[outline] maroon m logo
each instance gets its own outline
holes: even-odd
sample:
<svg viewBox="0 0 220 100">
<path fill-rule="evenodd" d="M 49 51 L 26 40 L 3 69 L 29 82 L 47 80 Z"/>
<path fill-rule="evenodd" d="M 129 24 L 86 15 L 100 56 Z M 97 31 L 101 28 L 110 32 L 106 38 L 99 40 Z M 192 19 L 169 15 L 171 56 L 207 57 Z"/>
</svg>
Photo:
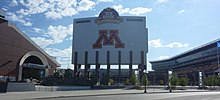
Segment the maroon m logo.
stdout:
<svg viewBox="0 0 220 100">
<path fill-rule="evenodd" d="M 124 48 L 124 43 L 122 43 L 122 42 L 118 36 L 118 30 L 99 30 L 99 36 L 95 43 L 93 44 L 93 48 L 102 48 L 102 42 L 103 44 L 104 45 L 115 45 L 115 48 Z"/>
</svg>

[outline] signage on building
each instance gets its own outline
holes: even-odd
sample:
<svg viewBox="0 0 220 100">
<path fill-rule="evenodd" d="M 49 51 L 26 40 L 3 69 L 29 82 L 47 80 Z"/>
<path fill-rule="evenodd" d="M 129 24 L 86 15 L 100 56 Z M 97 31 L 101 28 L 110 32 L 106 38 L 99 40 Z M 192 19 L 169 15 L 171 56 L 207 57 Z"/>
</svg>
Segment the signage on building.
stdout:
<svg viewBox="0 0 220 100">
<path fill-rule="evenodd" d="M 101 25 L 99 24 L 110 23 L 116 23 L 117 24 L 123 21 L 122 18 L 121 19 L 118 13 L 118 12 L 111 8 L 107 8 L 105 9 L 101 12 L 96 20 L 95 19 L 96 24 Z"/>
<path fill-rule="evenodd" d="M 94 50 L 95 49 L 100 48 L 102 48 L 102 45 L 115 45 L 115 48 L 124 48 L 125 46 L 124 44 L 120 39 L 118 35 L 119 34 L 118 30 L 99 30 L 99 36 L 96 41 L 93 45 Z"/>
</svg>

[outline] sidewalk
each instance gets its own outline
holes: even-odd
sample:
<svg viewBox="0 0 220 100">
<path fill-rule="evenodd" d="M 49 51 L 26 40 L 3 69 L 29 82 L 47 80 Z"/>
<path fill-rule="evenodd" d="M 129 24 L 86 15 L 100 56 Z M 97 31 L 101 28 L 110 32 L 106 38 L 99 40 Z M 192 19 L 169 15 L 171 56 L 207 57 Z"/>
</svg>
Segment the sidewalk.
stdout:
<svg viewBox="0 0 220 100">
<path fill-rule="evenodd" d="M 111 95 L 120 95 L 137 94 L 143 94 L 143 91 L 145 90 L 139 90 L 131 89 L 133 90 L 116 89 L 107 89 L 103 90 L 86 90 L 68 91 L 63 91 L 45 92 L 39 92 L 35 91 L 29 92 L 15 92 L 1 93 L 0 96 L 0 100 L 26 100 L 30 99 L 45 98 L 49 98 L 66 97 L 75 97 L 90 96 L 94 96 Z M 158 93 L 169 93 L 169 90 L 154 89 L 150 88 L 152 89 L 147 89 L 147 91 L 149 94 Z M 180 92 L 204 92 L 208 90 L 200 90 L 192 89 L 188 89 L 186 90 L 174 90 L 173 93 Z"/>
</svg>

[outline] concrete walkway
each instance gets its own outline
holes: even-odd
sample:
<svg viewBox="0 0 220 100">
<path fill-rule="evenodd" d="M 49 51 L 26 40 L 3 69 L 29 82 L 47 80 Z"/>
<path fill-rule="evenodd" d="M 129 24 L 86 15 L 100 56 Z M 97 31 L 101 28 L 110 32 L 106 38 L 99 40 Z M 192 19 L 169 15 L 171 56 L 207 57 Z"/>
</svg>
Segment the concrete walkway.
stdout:
<svg viewBox="0 0 220 100">
<path fill-rule="evenodd" d="M 27 100 L 31 99 L 46 98 L 50 98 L 65 97 L 75 97 L 90 96 L 94 96 L 111 95 L 120 95 L 137 94 L 143 94 L 143 91 L 145 90 L 137 90 L 133 89 L 129 90 L 123 89 L 107 89 L 105 90 L 86 90 L 68 91 L 62 91 L 44 92 L 39 92 L 35 91 L 31 92 L 16 92 L 0 93 L 0 100 Z M 150 88 L 152 89 L 147 89 L 148 94 L 159 93 L 169 93 L 169 90 L 154 89 Z M 204 92 L 208 90 L 200 90 L 192 89 L 189 89 L 185 90 L 175 90 L 172 92 Z"/>
</svg>

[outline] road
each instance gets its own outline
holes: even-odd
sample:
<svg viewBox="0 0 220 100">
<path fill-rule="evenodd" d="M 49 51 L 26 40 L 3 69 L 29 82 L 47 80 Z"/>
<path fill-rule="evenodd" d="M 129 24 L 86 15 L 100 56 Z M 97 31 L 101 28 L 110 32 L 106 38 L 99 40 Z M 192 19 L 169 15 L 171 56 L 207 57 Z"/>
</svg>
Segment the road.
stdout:
<svg viewBox="0 0 220 100">
<path fill-rule="evenodd" d="M 220 100 L 220 92 L 186 92 L 184 93 L 159 93 L 141 94 L 132 94 L 114 95 L 103 95 L 85 96 L 76 96 L 70 97 L 72 96 L 62 97 L 47 98 L 37 99 L 32 99 L 35 100 Z"/>
</svg>

